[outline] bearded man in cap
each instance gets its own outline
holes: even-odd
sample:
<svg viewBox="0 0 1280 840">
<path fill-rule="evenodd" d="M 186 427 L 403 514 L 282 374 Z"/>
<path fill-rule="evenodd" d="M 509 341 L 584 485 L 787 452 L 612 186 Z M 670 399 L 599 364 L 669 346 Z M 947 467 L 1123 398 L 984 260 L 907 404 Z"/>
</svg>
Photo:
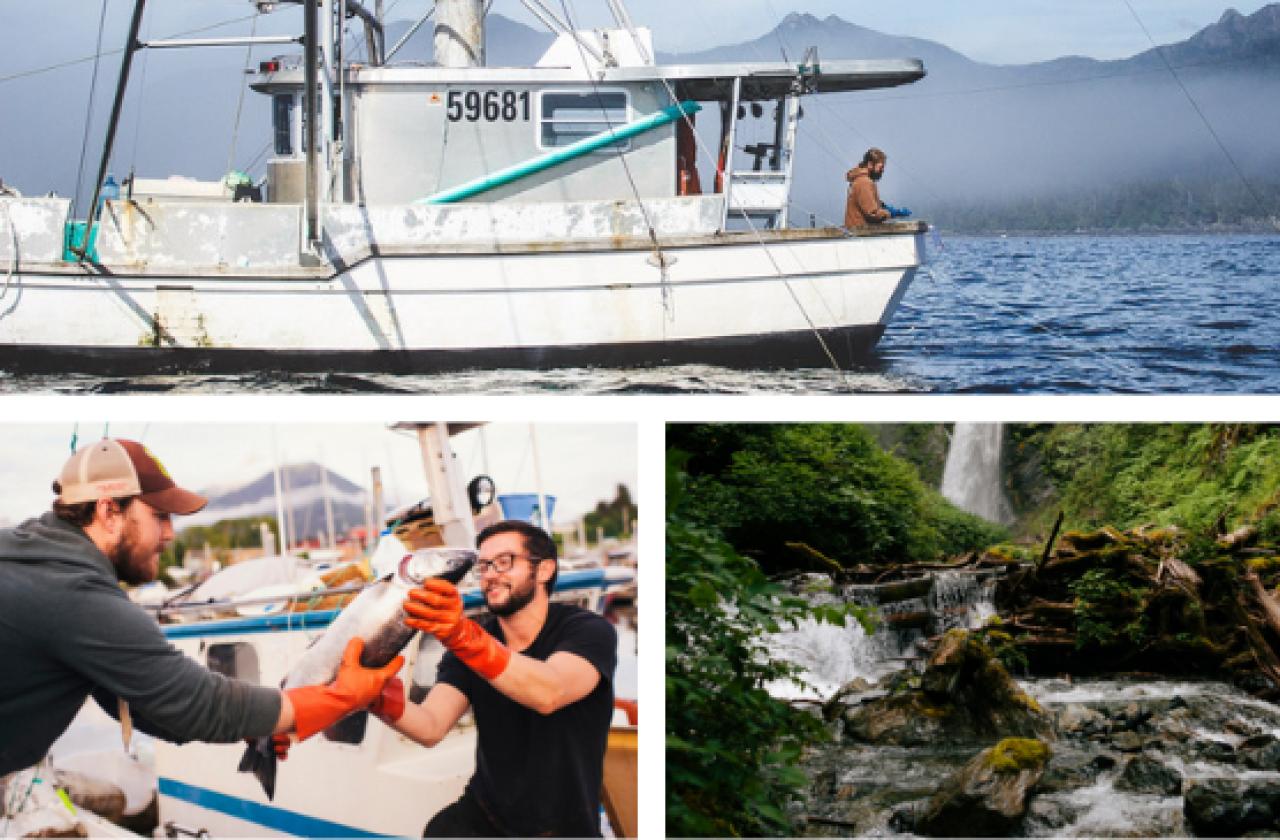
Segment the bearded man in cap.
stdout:
<svg viewBox="0 0 1280 840">
<path fill-rule="evenodd" d="M 0 776 L 39 762 L 91 695 L 113 717 L 127 707 L 137 728 L 170 741 L 230 742 L 292 731 L 304 739 L 379 698 L 387 680 L 402 667 L 400 657 L 378 670 L 359 666 L 360 642 L 353 641 L 332 684 L 281 691 L 237 681 L 209 671 L 181 653 L 165 639 L 156 621 L 128 599 L 119 584 L 142 584 L 157 578 L 161 551 L 175 538 L 171 516 L 196 513 L 206 505 L 206 498 L 177 486 L 159 461 L 141 443 L 106 438 L 73 454 L 52 487 L 57 495 L 51 510 L 12 529 L 0 529 L 0 692 Z"/>
</svg>

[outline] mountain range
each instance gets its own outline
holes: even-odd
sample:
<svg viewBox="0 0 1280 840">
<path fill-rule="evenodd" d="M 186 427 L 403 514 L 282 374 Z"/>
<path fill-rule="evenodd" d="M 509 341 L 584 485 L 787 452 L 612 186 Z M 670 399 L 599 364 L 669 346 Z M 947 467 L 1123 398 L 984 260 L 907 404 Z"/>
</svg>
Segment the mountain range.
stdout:
<svg viewBox="0 0 1280 840">
<path fill-rule="evenodd" d="M 873 144 L 887 150 L 890 164 L 880 192 L 889 203 L 911 206 L 920 217 L 947 222 L 1005 206 L 1027 216 L 1026 208 L 1073 202 L 1080 214 L 1104 217 L 1118 206 L 1164 201 L 1194 205 L 1203 217 L 1206 201 L 1232 206 L 1236 221 L 1276 215 L 1280 201 L 1280 53 L 1280 2 L 1246 16 L 1232 10 L 1187 40 L 1107 62 L 1072 55 L 1026 65 L 986 65 L 932 40 L 886 35 L 837 17 L 790 14 L 761 38 L 695 53 L 659 54 L 663 64 L 799 59 L 812 46 L 821 58 L 922 58 L 928 77 L 904 88 L 807 98 L 797 160 L 793 218 L 841 219 L 845 171 Z M 229 84 L 243 70 L 243 51 L 196 50 L 154 58 L 138 85 L 145 88 L 146 111 L 122 124 L 116 159 L 122 171 L 134 157 L 145 178 L 177 173 L 204 178 L 219 178 L 229 160 L 239 169 L 261 161 L 270 138 L 268 102 Z M 2 80 L 9 129 L 0 133 L 0 177 L 28 193 L 72 192 L 84 128 L 83 113 L 69 106 L 50 107 L 64 90 L 87 90 L 90 70 L 84 63 L 17 79 Z M 491 65 L 529 65 L 551 44 L 552 36 L 490 13 L 486 48 Z M 429 24 L 407 42 L 395 60 L 430 61 Z M 767 118 L 742 122 L 740 146 L 772 137 Z M 99 81 L 98 123 L 106 113 L 111 83 Z M 394 44 L 410 25 L 407 20 L 388 23 L 388 44 Z M 102 78 L 114 78 L 114 62 L 107 63 Z"/>
<path fill-rule="evenodd" d="M 326 491 L 332 513 L 335 535 L 340 535 L 351 528 L 365 525 L 368 494 L 365 489 L 314 462 L 281 466 L 282 496 L 287 517 L 291 517 L 291 540 L 298 541 L 326 537 L 328 527 L 325 506 Z M 211 525 L 224 520 L 277 516 L 275 477 L 270 471 L 242 485 L 225 488 L 211 488 L 204 491 L 209 500 L 208 505 L 197 514 L 182 517 L 179 524 L 183 528 Z"/>
</svg>

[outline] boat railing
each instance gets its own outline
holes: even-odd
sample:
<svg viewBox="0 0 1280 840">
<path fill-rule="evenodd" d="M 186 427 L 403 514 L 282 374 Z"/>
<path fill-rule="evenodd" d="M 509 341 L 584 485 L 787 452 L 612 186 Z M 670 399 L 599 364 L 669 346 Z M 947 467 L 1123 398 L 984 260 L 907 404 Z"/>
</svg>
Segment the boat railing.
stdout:
<svg viewBox="0 0 1280 840">
<path fill-rule="evenodd" d="M 143 609 L 154 613 L 161 623 L 187 623 L 189 619 L 166 622 L 164 617 L 192 613 L 211 613 L 222 614 L 195 621 L 218 621 L 225 618 L 225 613 L 235 611 L 243 607 L 259 607 L 281 603 L 282 608 L 292 604 L 317 603 L 316 608 L 297 611 L 284 616 L 272 613 L 273 618 L 286 621 L 289 616 L 308 616 L 307 623 L 330 620 L 340 611 L 340 607 L 329 602 L 323 606 L 318 605 L 329 598 L 356 595 L 373 582 L 297 592 L 196 602 L 142 605 Z M 607 590 L 628 585 L 634 581 L 634 571 L 626 567 L 603 567 L 598 565 L 590 568 L 564 569 L 558 579 L 555 588 L 557 594 L 580 590 L 601 588 Z M 483 606 L 483 599 L 475 585 L 463 588 L 463 600 L 465 609 L 477 609 Z"/>
<path fill-rule="evenodd" d="M 328 597 L 358 594 L 370 584 L 364 583 L 329 588 L 300 591 L 295 594 L 277 594 L 266 596 L 222 599 L 194 602 L 158 604 L 140 604 L 144 610 L 156 613 L 158 617 L 173 613 L 235 610 L 242 607 L 261 606 L 276 604 L 302 603 Z"/>
</svg>

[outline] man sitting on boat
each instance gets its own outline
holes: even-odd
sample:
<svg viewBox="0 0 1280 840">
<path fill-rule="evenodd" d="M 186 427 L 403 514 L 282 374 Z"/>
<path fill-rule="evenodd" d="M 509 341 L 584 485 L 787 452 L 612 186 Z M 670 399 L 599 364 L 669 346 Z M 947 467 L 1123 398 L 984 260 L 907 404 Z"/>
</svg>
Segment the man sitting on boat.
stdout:
<svg viewBox="0 0 1280 840">
<path fill-rule="evenodd" d="M 844 227 L 851 230 L 881 223 L 891 218 L 910 216 L 910 211 L 885 205 L 880 199 L 877 183 L 883 176 L 888 157 L 881 149 L 873 147 L 867 150 L 858 166 L 848 171 L 845 177 L 849 184 Z"/>
<path fill-rule="evenodd" d="M 160 553 L 174 538 L 171 516 L 196 513 L 208 503 L 204 497 L 178 487 L 158 460 L 141 443 L 106 438 L 71 455 L 53 486 L 58 496 L 49 512 L 0 532 L 0 673 L 0 776 L 38 763 L 91 695 L 110 714 L 120 717 L 128 738 L 129 721 L 150 734 L 172 741 L 229 742 L 293 730 L 304 739 L 379 698 L 387 680 L 403 663 L 398 659 L 379 670 L 359 666 L 359 644 L 352 645 L 335 680 L 329 685 L 279 691 L 233 680 L 209 671 L 167 642 L 156 621 L 128 599 L 120 585 L 149 583 L 158 576 Z"/>
<path fill-rule="evenodd" d="M 487 527 L 478 537 L 480 587 L 491 616 L 478 623 L 463 616 L 463 600 L 452 583 L 430 579 L 406 601 L 407 624 L 437 637 L 448 650 L 438 669 L 437 681 L 420 705 L 405 704 L 402 686 L 395 679 L 372 710 L 398 731 L 429 747 L 439 742 L 470 707 L 477 723 L 476 770 L 461 798 L 430 819 L 424 837 L 497 836 L 600 836 L 599 809 L 604 757 L 612 711 L 617 632 L 603 617 L 579 607 L 549 601 L 559 567 L 555 543 L 546 532 L 524 521 L 508 520 Z"/>
</svg>

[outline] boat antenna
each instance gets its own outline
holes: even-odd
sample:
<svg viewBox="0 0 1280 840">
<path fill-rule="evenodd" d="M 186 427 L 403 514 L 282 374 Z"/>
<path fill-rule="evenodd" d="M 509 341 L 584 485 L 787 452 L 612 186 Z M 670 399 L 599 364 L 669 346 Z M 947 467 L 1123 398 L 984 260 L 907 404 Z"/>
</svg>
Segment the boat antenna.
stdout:
<svg viewBox="0 0 1280 840">
<path fill-rule="evenodd" d="M 1150 32 L 1134 8 L 1130 0 L 1122 0 L 1152 46 L 1171 76 L 1175 81 L 1212 138 L 1254 201 L 1260 211 L 1269 215 L 1272 225 L 1280 231 L 1280 221 L 1272 214 L 1268 213 L 1268 205 L 1243 171 L 1234 157 L 1230 152 L 1168 58 L 1165 49 L 1156 43 Z"/>
<path fill-rule="evenodd" d="M 98 74 L 102 52 L 102 43 L 105 26 L 105 18 L 109 0 L 103 0 L 101 8 L 99 26 L 93 61 L 93 67 L 87 103 L 82 145 L 77 172 L 76 187 L 72 197 L 71 208 L 71 216 L 75 216 L 76 202 L 81 190 L 89 136 L 91 128 L 94 101 Z"/>
<path fill-rule="evenodd" d="M 138 37 L 145 6 L 145 0 L 136 0 L 126 44 L 123 52 L 121 68 L 100 164 L 94 183 L 94 190 L 88 210 L 88 220 L 85 234 L 79 248 L 71 248 L 81 260 L 85 260 L 92 241 L 91 235 L 93 223 L 99 214 L 97 207 L 113 147 L 134 54 L 142 47 Z"/>
</svg>

